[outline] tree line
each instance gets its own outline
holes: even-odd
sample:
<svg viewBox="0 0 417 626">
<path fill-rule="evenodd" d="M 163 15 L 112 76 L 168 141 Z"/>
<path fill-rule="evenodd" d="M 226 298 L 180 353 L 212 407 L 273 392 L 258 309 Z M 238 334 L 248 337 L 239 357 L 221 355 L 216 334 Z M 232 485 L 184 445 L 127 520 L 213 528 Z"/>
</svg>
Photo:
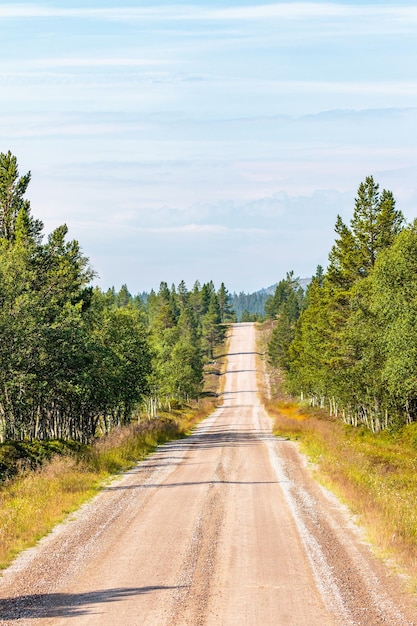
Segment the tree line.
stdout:
<svg viewBox="0 0 417 626">
<path fill-rule="evenodd" d="M 32 217 L 30 203 L 25 197 L 31 175 L 20 176 L 16 157 L 9 152 L 0 155 L 0 440 L 67 439 L 88 442 L 96 435 L 128 422 L 142 410 L 153 418 L 162 407 L 198 398 L 202 391 L 204 362 L 213 358 L 214 348 L 225 339 L 225 323 L 233 318 L 229 294 L 223 283 L 217 291 L 212 282 L 201 285 L 197 282 L 190 292 L 183 281 L 176 287 L 161 283 L 159 290 L 144 297 L 130 295 L 126 284 L 117 292 L 113 289 L 103 292 L 92 284 L 94 273 L 78 242 L 67 238 L 67 225 L 58 226 L 45 240 L 42 221 Z"/>
<path fill-rule="evenodd" d="M 265 289 L 251 294 L 242 292 L 232 294 L 231 299 L 231 303 L 235 312 L 237 321 L 241 322 L 256 321 L 261 321 L 264 317 L 264 311 L 265 303 L 269 296 Z"/>
<path fill-rule="evenodd" d="M 376 432 L 386 428 L 394 428 L 417 420 L 417 221 L 407 225 L 401 211 L 397 209 L 392 192 L 381 189 L 370 175 L 359 186 L 351 220 L 347 225 L 338 215 L 335 227 L 336 238 L 329 255 L 329 263 L 325 272 L 320 266 L 306 292 L 301 291 L 291 273 L 279 284 L 274 295 L 265 306 L 269 317 L 275 320 L 268 351 L 270 362 L 284 371 L 288 391 L 310 400 L 313 405 L 328 406 L 330 413 L 353 425 L 364 425 Z"/>
</svg>

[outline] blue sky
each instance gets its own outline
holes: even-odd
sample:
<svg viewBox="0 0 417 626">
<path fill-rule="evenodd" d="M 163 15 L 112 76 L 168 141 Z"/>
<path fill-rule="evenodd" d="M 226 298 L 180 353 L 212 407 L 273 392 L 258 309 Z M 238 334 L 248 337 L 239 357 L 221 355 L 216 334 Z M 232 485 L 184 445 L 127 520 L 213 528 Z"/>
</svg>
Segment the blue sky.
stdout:
<svg viewBox="0 0 417 626">
<path fill-rule="evenodd" d="M 177 284 L 183 279 L 191 287 L 195 280 L 224 282 L 230 291 L 254 291 L 278 281 L 290 269 L 300 276 L 311 275 L 319 263 L 325 266 L 334 237 L 333 229 L 338 212 L 349 221 L 359 183 L 371 174 L 382 188 L 390 189 L 409 221 L 417 217 L 417 7 L 414 2 L 287 2 L 265 3 L 246 0 L 193 2 L 87 1 L 69 2 L 0 2 L 0 35 L 3 47 L 0 62 L 0 151 L 10 150 L 17 156 L 21 173 L 31 170 L 32 180 L 28 193 L 34 215 L 44 220 L 47 232 L 65 221 L 98 273 L 97 283 L 103 288 L 127 283 L 132 293 L 158 287 L 161 280 Z"/>
</svg>

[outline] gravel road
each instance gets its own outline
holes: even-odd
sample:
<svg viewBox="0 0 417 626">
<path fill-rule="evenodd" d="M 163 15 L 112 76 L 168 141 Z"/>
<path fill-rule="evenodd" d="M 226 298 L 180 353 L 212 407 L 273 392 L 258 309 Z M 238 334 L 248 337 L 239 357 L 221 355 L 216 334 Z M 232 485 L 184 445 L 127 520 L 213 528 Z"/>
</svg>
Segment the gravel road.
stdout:
<svg viewBox="0 0 417 626">
<path fill-rule="evenodd" d="M 233 326 L 223 406 L 202 423 L 190 438 L 165 445 L 131 471 L 110 483 L 104 491 L 32 549 L 23 553 L 0 579 L 0 624 L 75 626 L 289 626 L 406 625 L 417 624 L 417 610 L 413 600 L 401 591 L 396 575 L 375 558 L 343 506 L 313 480 L 305 461 L 293 443 L 272 437 L 270 419 L 266 416 L 257 396 L 254 325 L 248 323 Z"/>
</svg>

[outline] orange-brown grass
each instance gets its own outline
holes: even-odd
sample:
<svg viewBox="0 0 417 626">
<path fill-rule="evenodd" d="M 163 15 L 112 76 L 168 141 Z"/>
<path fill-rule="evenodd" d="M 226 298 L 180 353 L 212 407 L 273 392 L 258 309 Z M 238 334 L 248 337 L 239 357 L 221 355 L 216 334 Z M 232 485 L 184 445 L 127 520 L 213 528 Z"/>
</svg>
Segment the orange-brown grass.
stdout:
<svg viewBox="0 0 417 626">
<path fill-rule="evenodd" d="M 298 438 L 303 431 L 303 422 L 307 419 L 307 415 L 293 402 L 286 400 L 280 400 L 279 405 L 275 402 L 269 400 L 265 402 L 268 413 L 275 418 L 275 430 L 281 435 L 287 436 L 291 438 Z"/>
</svg>

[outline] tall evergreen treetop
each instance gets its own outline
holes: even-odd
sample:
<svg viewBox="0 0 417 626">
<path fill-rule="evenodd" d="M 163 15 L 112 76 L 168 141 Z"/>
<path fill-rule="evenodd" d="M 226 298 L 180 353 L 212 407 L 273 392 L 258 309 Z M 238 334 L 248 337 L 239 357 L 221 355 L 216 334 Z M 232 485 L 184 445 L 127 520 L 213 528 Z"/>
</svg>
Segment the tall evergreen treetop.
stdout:
<svg viewBox="0 0 417 626">
<path fill-rule="evenodd" d="M 221 315 L 221 322 L 230 321 L 234 318 L 234 314 L 233 307 L 231 303 L 231 297 L 223 282 L 222 282 L 220 287 L 217 293 L 217 297 L 220 309 Z"/>
<path fill-rule="evenodd" d="M 10 151 L 6 154 L 0 152 L 0 236 L 9 241 L 14 241 L 16 232 L 16 224 L 20 212 L 22 214 L 23 220 L 27 221 L 29 231 L 32 237 L 36 239 L 40 239 L 43 226 L 41 220 L 34 220 L 30 215 L 30 203 L 24 197 L 31 178 L 30 172 L 21 177 L 19 175 L 17 160 Z"/>
<path fill-rule="evenodd" d="M 345 224 L 340 216 L 337 217 L 335 231 L 338 236 L 329 256 L 328 276 L 332 284 L 343 289 L 349 289 L 355 281 L 368 275 L 370 271 L 374 266 L 377 257 L 380 252 L 391 245 L 395 237 L 401 230 L 404 224 L 404 217 L 401 211 L 396 209 L 393 195 L 390 191 L 384 190 L 380 194 L 378 185 L 374 180 L 372 176 L 368 176 L 359 186 L 355 204 L 354 214 L 350 222 L 350 228 Z"/>
<path fill-rule="evenodd" d="M 189 298 L 189 294 L 184 280 L 181 280 L 179 284 L 177 289 L 178 297 L 178 305 L 181 311 L 188 305 Z"/>
<path fill-rule="evenodd" d="M 130 293 L 126 284 L 123 284 L 120 289 L 120 290 L 116 296 L 116 302 L 118 307 L 121 308 L 128 306 L 128 304 L 130 304 L 132 300 L 132 296 Z"/>
<path fill-rule="evenodd" d="M 331 284 L 343 289 L 348 289 L 355 281 L 358 277 L 358 257 L 357 243 L 352 232 L 349 228 L 343 221 L 339 214 L 336 219 L 335 230 L 338 237 L 335 242 L 329 255 L 329 265 L 327 274 Z"/>
<path fill-rule="evenodd" d="M 299 284 L 299 279 L 294 277 L 294 272 L 292 271 L 287 272 L 286 278 L 281 280 L 278 284 L 273 295 L 268 297 L 265 303 L 265 315 L 271 319 L 277 318 L 283 305 L 290 302 L 288 310 L 292 310 L 292 318 L 294 322 L 298 316 L 303 298 L 303 291 Z"/>
<path fill-rule="evenodd" d="M 400 232 L 404 222 L 404 218 L 401 212 L 396 210 L 393 195 L 390 191 L 385 190 L 380 194 L 378 184 L 374 182 L 373 176 L 369 176 L 360 184 L 355 202 L 355 209 L 351 224 L 352 231 L 357 242 L 361 256 L 362 266 L 359 270 L 366 276 L 374 265 L 379 251 L 391 245 L 396 234 Z"/>
</svg>

